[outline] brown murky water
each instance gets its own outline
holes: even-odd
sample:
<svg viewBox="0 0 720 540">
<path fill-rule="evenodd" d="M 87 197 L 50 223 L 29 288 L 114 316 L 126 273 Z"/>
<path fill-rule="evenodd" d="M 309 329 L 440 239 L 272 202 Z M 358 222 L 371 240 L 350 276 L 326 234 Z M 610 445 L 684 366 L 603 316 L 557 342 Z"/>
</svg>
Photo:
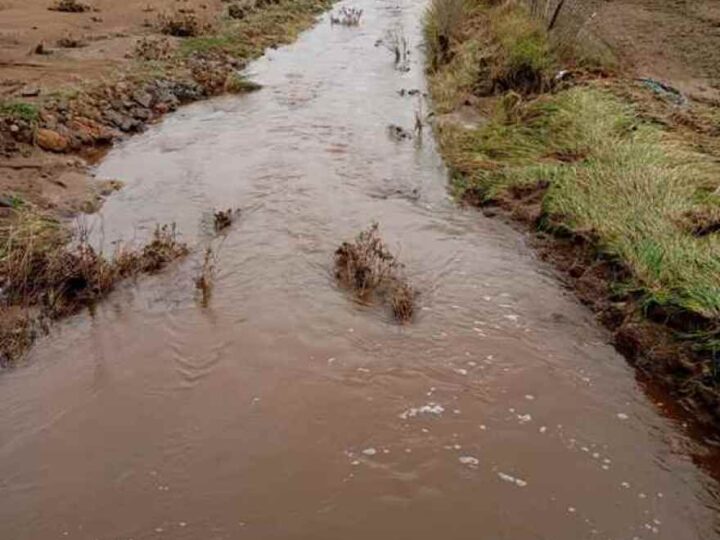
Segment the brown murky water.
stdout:
<svg viewBox="0 0 720 540">
<path fill-rule="evenodd" d="M 242 214 L 221 245 L 214 297 L 207 310 L 198 306 L 191 283 L 198 257 L 117 292 L 93 314 L 75 317 L 39 343 L 26 365 L 0 377 L 0 538 L 5 539 L 403 539 L 689 540 L 719 538 L 717 484 L 692 462 L 703 451 L 643 393 L 623 359 L 607 344 L 608 336 L 530 253 L 521 236 L 506 225 L 458 208 L 447 196 L 445 171 L 427 132 L 422 141 L 391 141 L 386 134 L 390 122 L 411 128 L 419 101 L 397 91 L 423 87 L 419 40 L 421 2 L 364 0 L 365 17 L 361 28 L 331 27 L 325 20 L 292 46 L 272 52 L 250 68 L 263 91 L 191 106 L 111 152 L 97 174 L 127 180 L 127 187 L 106 205 L 94 231 L 106 241 L 147 235 L 156 222 L 175 221 L 198 255 L 208 243 L 207 214 L 212 207 L 242 207 Z M 399 328 L 381 311 L 356 305 L 332 282 L 332 250 L 375 219 L 391 245 L 397 249 L 422 293 L 422 310 L 416 324 Z M 394 69 L 390 52 L 375 43 L 388 29 L 401 27 L 412 45 L 413 62 L 407 74 Z"/>
</svg>

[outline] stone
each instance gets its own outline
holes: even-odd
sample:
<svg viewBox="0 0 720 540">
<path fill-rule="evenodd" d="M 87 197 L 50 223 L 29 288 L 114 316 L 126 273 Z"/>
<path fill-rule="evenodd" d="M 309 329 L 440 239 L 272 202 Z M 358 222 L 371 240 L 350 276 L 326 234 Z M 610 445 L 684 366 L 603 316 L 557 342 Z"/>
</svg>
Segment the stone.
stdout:
<svg viewBox="0 0 720 540">
<path fill-rule="evenodd" d="M 21 91 L 21 96 L 24 97 L 35 97 L 40 95 L 40 88 L 36 86 L 26 86 L 28 87 L 24 87 Z"/>
<path fill-rule="evenodd" d="M 69 142 L 68 138 L 55 131 L 48 129 L 41 128 L 37 130 L 36 137 L 36 144 L 41 148 L 48 151 L 63 153 L 69 148 Z"/>
</svg>

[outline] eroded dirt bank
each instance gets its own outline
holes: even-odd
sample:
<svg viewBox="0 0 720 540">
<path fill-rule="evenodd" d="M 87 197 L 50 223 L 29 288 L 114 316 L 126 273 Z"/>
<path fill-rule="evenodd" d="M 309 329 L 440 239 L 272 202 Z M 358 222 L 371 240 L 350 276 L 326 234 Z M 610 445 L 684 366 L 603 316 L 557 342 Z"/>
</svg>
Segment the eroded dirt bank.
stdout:
<svg viewBox="0 0 720 540">
<path fill-rule="evenodd" d="M 538 261 L 522 235 L 503 223 L 460 208 L 447 194 L 447 173 L 426 123 L 421 135 L 412 133 L 419 111 L 428 111 L 421 43 L 422 2 L 363 0 L 352 5 L 365 11 L 359 27 L 332 26 L 327 18 L 291 46 L 271 52 L 248 68 L 262 90 L 193 104 L 113 148 L 95 171 L 98 178 L 122 178 L 126 187 L 109 199 L 91 224 L 110 246 L 114 240 L 151 235 L 156 222 L 176 222 L 184 240 L 197 247 L 196 256 L 134 286 L 117 290 L 91 314 L 82 313 L 60 325 L 35 347 L 24 364 L 0 377 L 0 536 L 11 538 L 216 538 L 346 540 L 374 538 L 510 538 L 514 540 L 654 537 L 664 540 L 704 540 L 717 537 L 717 483 L 701 464 L 713 461 L 712 449 L 693 440 L 683 422 L 663 413 L 665 397 L 646 395 L 591 314 L 560 286 L 551 268 Z M 383 309 L 361 303 L 335 283 L 333 255 L 338 246 L 377 220 L 384 240 L 405 265 L 406 276 L 421 292 L 413 324 L 396 325 Z M 205 308 L 198 302 L 192 282 L 207 245 L 219 247 L 214 294 Z M 206 228 L 209 209 L 231 206 L 241 210 L 220 245 Z M 404 37 L 409 55 L 398 63 L 392 46 L 394 36 Z"/>
</svg>

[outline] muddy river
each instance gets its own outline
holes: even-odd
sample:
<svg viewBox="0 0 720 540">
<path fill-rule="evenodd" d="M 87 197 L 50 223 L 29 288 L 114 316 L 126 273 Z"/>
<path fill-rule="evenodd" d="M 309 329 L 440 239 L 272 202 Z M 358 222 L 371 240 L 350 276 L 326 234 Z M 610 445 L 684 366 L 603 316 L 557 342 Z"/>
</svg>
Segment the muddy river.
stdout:
<svg viewBox="0 0 720 540">
<path fill-rule="evenodd" d="M 662 398 L 648 396 L 592 317 L 532 253 L 521 234 L 501 222 L 458 207 L 447 195 L 447 174 L 427 128 L 421 138 L 397 141 L 388 135 L 389 123 L 411 129 L 422 98 L 398 91 L 424 88 L 420 42 L 421 1 L 364 0 L 354 3 L 365 10 L 360 28 L 332 27 L 326 18 L 291 46 L 271 51 L 247 70 L 263 90 L 190 106 L 112 151 L 96 170 L 99 177 L 124 179 L 127 187 L 111 199 L 90 226 L 102 242 L 146 237 L 157 222 L 175 222 L 195 254 L 159 275 L 122 287 L 94 311 L 71 318 L 38 343 L 25 365 L 0 376 L 0 539 L 321 539 L 628 540 L 639 539 L 694 540 L 720 538 L 717 484 L 700 464 L 710 451 L 692 440 L 682 421 L 663 414 Z M 358 305 L 335 285 L 331 269 L 334 248 L 374 220 L 406 265 L 408 275 L 421 291 L 419 316 L 413 325 L 396 326 L 382 309 Z M 192 283 L 206 245 L 217 250 L 217 278 L 209 307 L 199 306 Z M 392 53 L 377 41 L 394 29 L 407 36 L 411 50 L 409 72 L 395 69 Z M 208 233 L 211 208 L 240 207 L 241 215 L 222 240 Z"/>
</svg>

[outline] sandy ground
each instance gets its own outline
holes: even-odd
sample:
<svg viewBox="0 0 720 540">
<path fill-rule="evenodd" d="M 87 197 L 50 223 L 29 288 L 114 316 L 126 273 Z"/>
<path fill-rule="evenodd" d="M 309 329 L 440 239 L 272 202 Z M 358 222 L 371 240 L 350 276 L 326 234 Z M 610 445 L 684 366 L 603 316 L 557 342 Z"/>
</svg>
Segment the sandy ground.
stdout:
<svg viewBox="0 0 720 540">
<path fill-rule="evenodd" d="M 0 101 L 17 101 L 36 103 L 51 94 L 72 91 L 111 77 L 128 68 L 131 63 L 131 53 L 140 37 L 161 35 L 154 26 L 160 13 L 170 13 L 179 9 L 193 10 L 201 22 L 214 22 L 225 5 L 219 0 L 84 0 L 91 9 L 81 13 L 69 13 L 50 10 L 55 0 L 0 0 Z M 0 195 L 16 194 L 44 208 L 53 210 L 62 216 L 97 207 L 99 190 L 85 174 L 86 160 L 65 154 L 55 154 L 22 146 L 18 148 L 0 148 Z M 79 41 L 83 46 L 76 48 L 61 47 L 57 41 L 67 38 Z M 36 49 L 41 43 L 46 54 L 36 54 Z"/>
<path fill-rule="evenodd" d="M 82 13 L 67 13 L 48 10 L 55 0 L 0 0 L 0 97 L 19 96 L 25 86 L 38 86 L 45 91 L 101 78 L 122 67 L 128 61 L 127 56 L 139 36 L 159 35 L 153 27 L 159 15 L 181 9 L 192 9 L 200 19 L 212 22 L 221 11 L 223 4 L 220 0 L 95 0 L 81 0 L 92 9 Z M 58 46 L 58 39 L 71 38 L 83 42 L 84 46 L 77 48 L 65 48 Z M 35 49 L 41 42 L 49 54 L 34 54 Z"/>
<path fill-rule="evenodd" d="M 621 59 L 635 76 L 652 78 L 668 83 L 690 97 L 696 99 L 720 102 L 720 2 L 716 0 L 606 0 L 601 4 L 593 23 L 593 30 L 616 51 Z"/>
</svg>

